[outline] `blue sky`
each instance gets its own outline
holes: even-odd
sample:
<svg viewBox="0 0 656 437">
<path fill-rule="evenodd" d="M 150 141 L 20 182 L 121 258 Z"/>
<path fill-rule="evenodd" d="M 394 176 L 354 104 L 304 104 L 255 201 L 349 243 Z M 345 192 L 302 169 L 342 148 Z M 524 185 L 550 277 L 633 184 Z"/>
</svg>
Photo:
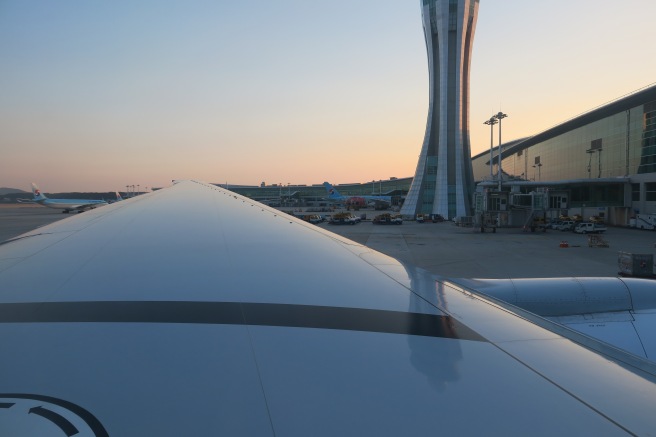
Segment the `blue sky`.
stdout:
<svg viewBox="0 0 656 437">
<path fill-rule="evenodd" d="M 428 104 L 428 76 L 419 0 L 306 2 L 293 0 L 234 2 L 218 1 L 88 1 L 0 0 L 0 95 L 0 185 L 26 189 L 33 180 L 45 191 L 106 191 L 137 183 L 144 187 L 167 185 L 171 179 L 195 178 L 211 182 L 296 184 L 360 182 L 413 175 L 423 138 Z M 501 109 L 510 116 L 503 123 L 503 140 L 534 134 L 580 113 L 656 81 L 652 25 L 656 3 L 645 0 L 604 1 L 578 0 L 541 2 L 513 0 L 481 0 L 472 61 L 470 128 L 473 154 L 489 148 L 489 128 L 482 122 Z"/>
</svg>

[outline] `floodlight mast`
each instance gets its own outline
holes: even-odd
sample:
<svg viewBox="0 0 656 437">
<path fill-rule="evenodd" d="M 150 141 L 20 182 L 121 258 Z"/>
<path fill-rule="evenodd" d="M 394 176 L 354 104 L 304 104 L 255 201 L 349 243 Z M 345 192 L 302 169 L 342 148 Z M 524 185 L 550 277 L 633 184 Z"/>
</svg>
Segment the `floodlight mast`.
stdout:
<svg viewBox="0 0 656 437">
<path fill-rule="evenodd" d="M 500 111 L 492 117 L 499 121 L 499 139 L 498 162 L 498 190 L 501 191 L 502 187 L 502 148 L 501 125 L 501 120 L 509 116 Z"/>
<path fill-rule="evenodd" d="M 497 123 L 499 122 L 497 120 L 493 115 L 490 119 L 485 121 L 484 124 L 489 125 L 491 129 L 490 144 L 490 180 L 492 181 L 494 180 L 493 175 L 493 126 Z"/>
</svg>

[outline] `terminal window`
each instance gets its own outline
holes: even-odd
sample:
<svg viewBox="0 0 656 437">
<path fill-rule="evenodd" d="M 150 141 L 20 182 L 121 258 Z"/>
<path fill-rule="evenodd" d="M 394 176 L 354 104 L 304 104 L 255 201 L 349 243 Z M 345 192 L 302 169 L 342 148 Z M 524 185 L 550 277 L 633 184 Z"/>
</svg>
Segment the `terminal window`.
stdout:
<svg viewBox="0 0 656 437">
<path fill-rule="evenodd" d="M 564 196 L 554 195 L 549 197 L 549 208 L 552 209 L 562 209 L 567 208 L 567 196 Z"/>
<path fill-rule="evenodd" d="M 639 183 L 630 184 L 632 185 L 632 201 L 636 202 L 640 201 L 640 185 Z"/>
<path fill-rule="evenodd" d="M 638 173 L 651 173 L 656 172 L 656 104 L 647 104 L 644 108 L 642 143 L 641 158 Z"/>
<path fill-rule="evenodd" d="M 649 201 L 656 201 L 656 183 L 645 183 L 646 196 L 646 200 Z"/>
</svg>

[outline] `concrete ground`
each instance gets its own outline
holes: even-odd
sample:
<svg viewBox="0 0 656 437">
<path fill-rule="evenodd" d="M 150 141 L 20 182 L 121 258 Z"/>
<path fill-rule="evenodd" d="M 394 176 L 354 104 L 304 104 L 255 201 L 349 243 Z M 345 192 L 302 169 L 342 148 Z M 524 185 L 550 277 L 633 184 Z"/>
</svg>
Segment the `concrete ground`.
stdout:
<svg viewBox="0 0 656 437">
<path fill-rule="evenodd" d="M 68 217 L 70 214 L 63 214 L 61 210 L 57 210 L 33 204 L 8 204 L 6 205 L 0 205 L 0 242 L 1 242 L 50 223 Z"/>
<path fill-rule="evenodd" d="M 656 232 L 612 227 L 601 237 L 610 244 L 608 248 L 588 246 L 588 236 L 571 232 L 551 231 L 537 233 L 525 232 L 516 228 L 501 228 L 495 233 L 481 233 L 475 229 L 459 227 L 450 222 L 428 223 L 405 222 L 400 226 L 384 226 L 363 222 L 354 226 L 319 225 L 332 231 L 405 262 L 411 263 L 439 275 L 454 278 L 488 278 L 618 276 L 618 251 L 640 254 L 655 254 Z M 559 247 L 564 240 L 569 244 L 568 248 Z"/>
<path fill-rule="evenodd" d="M 481 233 L 471 228 L 458 227 L 449 222 L 420 224 L 415 222 L 406 222 L 402 225 L 375 225 L 366 221 L 354 226 L 322 224 L 318 225 L 405 262 L 411 263 L 439 275 L 455 278 L 518 278 L 523 277 L 616 276 L 618 272 L 617 262 L 619 251 L 641 254 L 655 254 L 656 232 L 612 227 L 601 237 L 609 243 L 609 248 L 588 247 L 588 236 L 558 231 L 548 231 L 544 233 L 533 233 L 514 228 L 501 228 L 495 233 Z M 35 205 L 0 205 L 0 242 L 49 223 L 69 217 L 59 211 Z M 560 248 L 561 241 L 567 241 L 569 248 Z M 376 214 L 372 211 L 366 211 L 368 217 Z"/>
</svg>

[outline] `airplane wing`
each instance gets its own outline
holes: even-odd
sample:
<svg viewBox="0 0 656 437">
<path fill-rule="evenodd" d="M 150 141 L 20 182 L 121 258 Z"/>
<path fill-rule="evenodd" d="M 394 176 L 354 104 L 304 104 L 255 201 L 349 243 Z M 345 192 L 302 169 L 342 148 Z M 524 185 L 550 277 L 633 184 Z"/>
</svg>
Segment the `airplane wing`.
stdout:
<svg viewBox="0 0 656 437">
<path fill-rule="evenodd" d="M 0 435 L 100 435 L 104 436 L 253 435 L 287 436 L 488 434 L 523 435 L 647 435 L 654 432 L 656 393 L 654 366 L 626 354 L 606 354 L 593 340 L 453 282 L 437 281 L 429 274 L 315 226 L 218 187 L 187 180 L 170 187 L 45 226 L 0 246 Z"/>
</svg>

